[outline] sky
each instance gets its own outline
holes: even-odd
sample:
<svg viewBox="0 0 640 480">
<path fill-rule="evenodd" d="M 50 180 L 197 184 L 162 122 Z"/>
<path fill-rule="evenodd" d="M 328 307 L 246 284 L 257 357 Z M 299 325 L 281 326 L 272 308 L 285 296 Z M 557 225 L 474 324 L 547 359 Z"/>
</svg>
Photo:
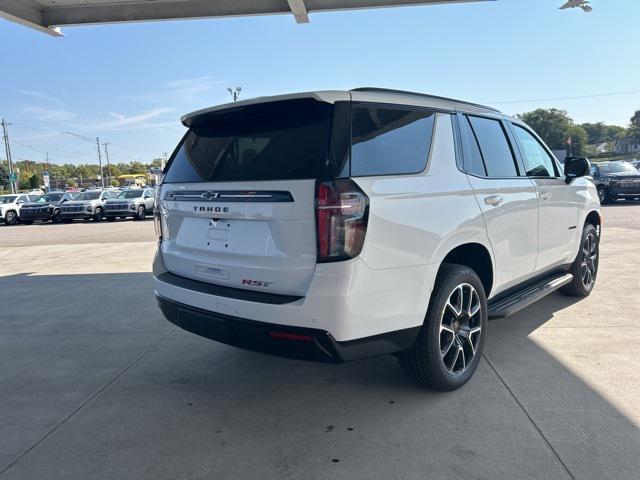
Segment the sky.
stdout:
<svg viewBox="0 0 640 480">
<path fill-rule="evenodd" d="M 634 111 L 640 108 L 640 57 L 637 52 L 640 5 L 638 0 L 592 0 L 593 12 L 557 9 L 565 0 L 501 0 L 489 2 L 363 10 L 310 14 L 310 24 L 296 24 L 291 14 L 217 19 L 65 27 L 65 38 L 56 38 L 0 19 L 0 115 L 11 123 L 9 128 L 13 158 L 43 161 L 48 153 L 51 163 L 97 163 L 96 145 L 61 132 L 67 131 L 107 142 L 111 162 L 150 161 L 166 152 L 169 156 L 184 132 L 178 118 L 189 111 L 231 101 L 226 87 L 242 86 L 241 98 L 322 89 L 343 89 L 371 86 L 417 91 L 492 105 L 509 114 L 551 107 L 565 109 L 577 123 L 601 121 L 626 126 Z"/>
</svg>

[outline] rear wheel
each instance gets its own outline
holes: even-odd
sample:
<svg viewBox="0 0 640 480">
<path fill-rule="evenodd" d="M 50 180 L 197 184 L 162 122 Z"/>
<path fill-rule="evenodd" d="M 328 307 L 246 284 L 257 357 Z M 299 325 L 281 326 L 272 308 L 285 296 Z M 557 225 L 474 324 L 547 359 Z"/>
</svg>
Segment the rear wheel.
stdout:
<svg viewBox="0 0 640 480">
<path fill-rule="evenodd" d="M 7 211 L 5 215 L 5 224 L 10 225 L 14 225 L 18 222 L 18 217 L 15 211 Z"/>
<path fill-rule="evenodd" d="M 477 274 L 469 268 L 461 265 L 445 264 L 438 275 L 425 320 L 414 346 L 410 349 L 399 354 L 400 365 L 405 373 L 416 382 L 434 389 L 444 391 L 457 389 L 466 383 L 474 373 L 482 354 L 488 316 L 486 298 L 483 286 Z"/>
<path fill-rule="evenodd" d="M 582 234 L 581 247 L 576 258 L 571 267 L 570 271 L 573 275 L 573 281 L 559 289 L 563 294 L 571 296 L 582 297 L 588 296 L 591 292 L 595 284 L 598 270 L 599 256 L 599 237 L 596 228 L 591 224 L 586 224 Z"/>
</svg>

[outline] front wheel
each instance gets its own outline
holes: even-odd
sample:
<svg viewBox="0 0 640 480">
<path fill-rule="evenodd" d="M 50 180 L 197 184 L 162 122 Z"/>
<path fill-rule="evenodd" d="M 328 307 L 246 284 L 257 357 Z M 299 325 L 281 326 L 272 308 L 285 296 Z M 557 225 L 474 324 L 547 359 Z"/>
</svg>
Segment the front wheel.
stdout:
<svg viewBox="0 0 640 480">
<path fill-rule="evenodd" d="M 579 297 L 585 297 L 589 295 L 594 287 L 598 271 L 599 257 L 599 237 L 596 228 L 590 224 L 586 224 L 582 234 L 581 247 L 579 252 L 571 267 L 570 271 L 573 275 L 573 279 L 571 283 L 561 287 L 560 291 L 565 295 Z"/>
<path fill-rule="evenodd" d="M 13 225 L 17 224 L 18 218 L 17 214 L 13 211 L 7 211 L 5 215 L 5 224 L 8 225 Z"/>
<path fill-rule="evenodd" d="M 103 220 L 104 216 L 103 210 L 101 207 L 97 207 L 93 216 L 93 220 L 96 222 L 99 222 Z"/>
<path fill-rule="evenodd" d="M 142 205 L 140 205 L 137 210 L 137 214 L 135 218 L 135 220 L 144 220 L 146 216 L 146 208 Z"/>
<path fill-rule="evenodd" d="M 436 280 L 436 285 L 432 294 L 425 320 L 414 346 L 398 355 L 402 369 L 413 381 L 436 390 L 447 391 L 459 388 L 469 380 L 475 371 L 482 355 L 488 315 L 486 297 L 482 283 L 476 273 L 468 267 L 454 264 L 444 264 Z"/>
<path fill-rule="evenodd" d="M 610 198 L 606 188 L 602 185 L 601 185 L 597 187 L 598 196 L 601 204 L 605 204 L 609 202 Z"/>
<path fill-rule="evenodd" d="M 61 223 L 62 221 L 62 219 L 60 211 L 58 210 L 59 211 L 55 211 L 52 217 L 52 223 Z"/>
</svg>

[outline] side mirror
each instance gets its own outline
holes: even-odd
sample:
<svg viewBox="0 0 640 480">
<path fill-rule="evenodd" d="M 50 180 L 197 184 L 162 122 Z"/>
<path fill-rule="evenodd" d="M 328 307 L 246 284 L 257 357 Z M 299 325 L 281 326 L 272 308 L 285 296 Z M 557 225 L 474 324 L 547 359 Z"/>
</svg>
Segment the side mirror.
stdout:
<svg viewBox="0 0 640 480">
<path fill-rule="evenodd" d="M 565 160 L 564 167 L 565 179 L 567 184 L 571 182 L 573 179 L 590 175 L 590 164 L 587 158 L 583 157 L 567 157 Z"/>
</svg>

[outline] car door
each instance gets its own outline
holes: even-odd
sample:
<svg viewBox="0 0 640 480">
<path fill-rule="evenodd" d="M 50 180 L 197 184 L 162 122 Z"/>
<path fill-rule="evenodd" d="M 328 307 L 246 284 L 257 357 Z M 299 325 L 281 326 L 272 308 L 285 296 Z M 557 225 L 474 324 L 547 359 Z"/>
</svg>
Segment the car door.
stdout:
<svg viewBox="0 0 640 480">
<path fill-rule="evenodd" d="M 567 184 L 554 158 L 537 136 L 525 126 L 511 121 L 510 126 L 523 163 L 526 175 L 534 182 L 539 203 L 538 252 L 536 264 L 536 271 L 543 271 L 570 262 L 576 239 L 580 197 L 577 187 Z"/>
<path fill-rule="evenodd" d="M 458 114 L 458 120 L 463 148 L 465 169 L 479 205 L 482 211 L 494 256 L 495 269 L 493 294 L 498 293 L 530 277 L 534 272 L 537 252 L 538 230 L 538 203 L 534 183 L 528 178 L 520 175 L 520 169 L 516 161 L 514 149 L 510 141 L 503 121 L 499 118 Z"/>
<path fill-rule="evenodd" d="M 154 203 L 154 197 L 151 190 L 147 189 L 146 189 L 143 194 L 144 204 L 145 202 L 145 207 L 148 212 L 152 212 Z"/>
</svg>

